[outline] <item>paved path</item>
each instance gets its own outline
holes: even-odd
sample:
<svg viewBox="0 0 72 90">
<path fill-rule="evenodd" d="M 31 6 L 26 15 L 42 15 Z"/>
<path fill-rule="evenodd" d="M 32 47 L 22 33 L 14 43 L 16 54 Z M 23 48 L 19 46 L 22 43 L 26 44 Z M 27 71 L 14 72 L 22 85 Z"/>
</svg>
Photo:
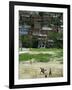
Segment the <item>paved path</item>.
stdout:
<svg viewBox="0 0 72 90">
<path fill-rule="evenodd" d="M 46 54 L 55 54 L 55 52 L 51 51 L 38 51 L 40 52 L 36 51 L 32 51 L 26 50 L 28 51 L 20 51 L 19 54 L 25 53 L 34 54 L 41 54 L 39 53 Z"/>
</svg>

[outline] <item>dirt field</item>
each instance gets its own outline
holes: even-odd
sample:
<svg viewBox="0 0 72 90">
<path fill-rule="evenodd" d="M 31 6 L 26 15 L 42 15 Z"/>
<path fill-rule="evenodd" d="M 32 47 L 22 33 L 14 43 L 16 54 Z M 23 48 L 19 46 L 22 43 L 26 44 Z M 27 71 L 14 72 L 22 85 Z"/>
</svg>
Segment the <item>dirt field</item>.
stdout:
<svg viewBox="0 0 72 90">
<path fill-rule="evenodd" d="M 31 63 L 28 61 L 20 61 L 19 66 L 19 79 L 26 79 L 39 78 L 44 78 L 57 77 L 62 77 L 63 75 L 63 64 L 58 61 L 42 62 L 35 62 Z M 39 68 L 43 68 L 44 69 L 44 73 L 40 71 L 42 70 Z"/>
</svg>

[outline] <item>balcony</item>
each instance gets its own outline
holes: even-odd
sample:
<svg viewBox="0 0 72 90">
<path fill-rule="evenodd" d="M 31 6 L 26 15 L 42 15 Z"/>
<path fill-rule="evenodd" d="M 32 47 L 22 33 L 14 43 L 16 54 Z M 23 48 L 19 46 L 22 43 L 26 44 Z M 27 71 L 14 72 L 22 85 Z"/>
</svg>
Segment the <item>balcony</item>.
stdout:
<svg viewBox="0 0 72 90">
<path fill-rule="evenodd" d="M 46 37 L 48 35 L 44 34 L 38 33 L 34 33 L 31 35 L 37 36 Z"/>
<path fill-rule="evenodd" d="M 52 30 L 52 28 L 48 27 L 42 27 L 42 30 Z"/>
</svg>

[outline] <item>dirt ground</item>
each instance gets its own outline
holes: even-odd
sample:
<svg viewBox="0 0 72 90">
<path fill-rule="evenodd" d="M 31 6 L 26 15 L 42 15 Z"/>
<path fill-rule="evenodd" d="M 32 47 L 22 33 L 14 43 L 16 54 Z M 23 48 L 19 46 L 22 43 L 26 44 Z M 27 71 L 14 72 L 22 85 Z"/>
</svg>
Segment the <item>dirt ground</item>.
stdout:
<svg viewBox="0 0 72 90">
<path fill-rule="evenodd" d="M 35 62 L 31 63 L 28 61 L 21 61 L 19 64 L 19 79 L 26 79 L 39 78 L 44 78 L 57 77 L 63 77 L 63 64 L 62 64 L 58 61 L 42 62 Z M 39 68 L 43 68 L 44 69 L 44 73 L 40 71 L 42 70 Z"/>
</svg>

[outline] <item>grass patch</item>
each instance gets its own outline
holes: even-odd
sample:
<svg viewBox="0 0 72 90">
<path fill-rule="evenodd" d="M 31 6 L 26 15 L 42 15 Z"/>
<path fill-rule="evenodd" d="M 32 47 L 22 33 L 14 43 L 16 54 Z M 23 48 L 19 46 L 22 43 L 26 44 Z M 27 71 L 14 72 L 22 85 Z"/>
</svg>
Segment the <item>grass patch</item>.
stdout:
<svg viewBox="0 0 72 90">
<path fill-rule="evenodd" d="M 30 48 L 30 51 L 63 51 L 63 49 L 59 48 Z"/>
<path fill-rule="evenodd" d="M 63 51 L 59 51 L 61 52 L 56 52 L 56 54 L 52 57 L 56 58 L 54 57 L 59 58 L 63 58 Z"/>
<path fill-rule="evenodd" d="M 38 52 L 36 51 L 40 52 L 39 51 L 41 52 L 38 54 L 36 54 L 24 53 L 19 55 L 19 61 L 26 61 L 34 59 L 35 61 L 42 62 L 47 62 L 51 60 L 58 60 L 63 61 L 62 57 L 63 59 L 63 49 L 51 48 L 47 49 L 49 48 L 32 48 L 29 50 L 36 52 L 34 51 Z M 53 54 L 49 53 L 43 54 L 42 52 L 44 51 L 47 51 L 54 52 L 54 54 L 52 53 Z"/>
<path fill-rule="evenodd" d="M 34 54 L 24 53 L 25 54 L 20 54 L 19 57 L 20 62 L 21 61 L 25 61 L 33 59 L 40 62 L 48 62 L 50 59 L 52 55 L 50 54 L 40 54 L 42 53 L 38 54 Z"/>
</svg>

